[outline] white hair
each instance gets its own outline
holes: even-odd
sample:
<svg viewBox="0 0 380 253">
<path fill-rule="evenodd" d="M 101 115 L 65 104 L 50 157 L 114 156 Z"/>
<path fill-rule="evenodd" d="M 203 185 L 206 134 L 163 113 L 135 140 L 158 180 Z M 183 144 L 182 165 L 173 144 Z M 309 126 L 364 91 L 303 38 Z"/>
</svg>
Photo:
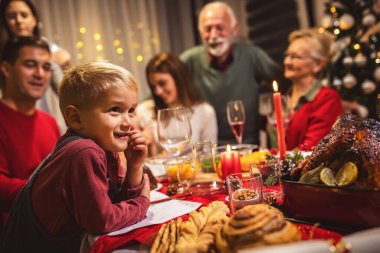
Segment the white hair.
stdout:
<svg viewBox="0 0 380 253">
<path fill-rule="evenodd" d="M 210 9 L 217 8 L 224 8 L 227 12 L 230 18 L 230 23 L 231 27 L 232 27 L 236 26 L 237 22 L 237 20 L 234 12 L 230 6 L 227 3 L 219 1 L 215 1 L 207 4 L 203 6 L 199 14 L 198 19 L 198 29 L 201 30 L 201 21 L 206 12 Z"/>
</svg>

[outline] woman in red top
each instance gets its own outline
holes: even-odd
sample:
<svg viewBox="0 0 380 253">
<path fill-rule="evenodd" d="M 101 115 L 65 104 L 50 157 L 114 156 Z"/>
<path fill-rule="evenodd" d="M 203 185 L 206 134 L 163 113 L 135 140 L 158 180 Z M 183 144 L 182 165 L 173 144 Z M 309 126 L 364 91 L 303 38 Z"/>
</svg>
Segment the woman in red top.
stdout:
<svg viewBox="0 0 380 253">
<path fill-rule="evenodd" d="M 317 30 L 313 29 L 305 29 L 292 32 L 289 36 L 289 45 L 285 54 L 284 63 L 284 76 L 292 81 L 292 85 L 290 89 L 288 103 L 290 107 L 292 117 L 290 122 L 286 131 L 286 141 L 287 149 L 291 150 L 297 147 L 304 150 L 308 150 L 314 147 L 330 130 L 337 117 L 343 113 L 341 102 L 339 95 L 335 90 L 322 86 L 320 79 L 323 71 L 335 54 L 335 50 L 332 36 L 326 33 L 321 33 Z"/>
</svg>

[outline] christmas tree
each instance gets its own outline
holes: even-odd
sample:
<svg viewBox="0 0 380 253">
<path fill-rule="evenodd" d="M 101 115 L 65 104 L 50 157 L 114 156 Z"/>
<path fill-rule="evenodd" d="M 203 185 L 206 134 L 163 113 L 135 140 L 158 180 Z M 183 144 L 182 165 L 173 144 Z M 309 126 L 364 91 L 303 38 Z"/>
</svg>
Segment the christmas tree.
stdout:
<svg viewBox="0 0 380 253">
<path fill-rule="evenodd" d="M 325 14 L 322 20 L 322 28 L 330 32 L 335 35 L 338 53 L 331 64 L 326 73 L 329 85 L 339 91 L 340 94 L 346 108 L 352 108 L 352 112 L 364 117 L 376 118 L 376 103 L 380 85 L 380 1 L 368 0 L 330 0 L 326 5 Z M 361 109 L 356 108 L 359 104 Z"/>
</svg>

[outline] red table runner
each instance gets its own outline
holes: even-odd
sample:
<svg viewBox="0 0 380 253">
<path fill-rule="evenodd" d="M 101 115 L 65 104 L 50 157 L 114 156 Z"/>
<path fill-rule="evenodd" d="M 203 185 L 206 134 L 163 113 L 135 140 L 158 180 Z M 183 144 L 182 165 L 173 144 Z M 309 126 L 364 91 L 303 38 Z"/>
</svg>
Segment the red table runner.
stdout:
<svg viewBox="0 0 380 253">
<path fill-rule="evenodd" d="M 147 227 L 140 228 L 122 235 L 113 236 L 103 235 L 98 238 L 92 247 L 90 253 L 106 253 L 122 247 L 133 240 L 137 241 L 141 243 L 146 242 L 149 237 L 153 234 L 158 231 L 162 224 L 158 224 Z M 335 242 L 339 241 L 342 235 L 338 233 L 304 224 L 296 224 L 301 232 L 302 240 L 317 239 L 331 239 Z M 194 195 L 186 198 L 186 200 L 191 201 L 198 202 L 202 203 L 202 206 L 206 206 L 213 201 L 217 200 L 227 202 L 225 201 L 226 195 L 224 194 L 213 194 L 211 195 Z M 188 218 L 188 214 L 181 217 L 185 220 Z"/>
</svg>

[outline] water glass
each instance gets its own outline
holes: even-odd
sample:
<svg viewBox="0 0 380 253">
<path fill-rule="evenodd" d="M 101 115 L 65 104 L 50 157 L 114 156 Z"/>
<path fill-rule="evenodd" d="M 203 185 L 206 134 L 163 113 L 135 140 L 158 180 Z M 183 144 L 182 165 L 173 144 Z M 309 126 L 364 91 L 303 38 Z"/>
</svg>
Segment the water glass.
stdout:
<svg viewBox="0 0 380 253">
<path fill-rule="evenodd" d="M 269 203 L 278 202 L 283 199 L 283 194 L 280 182 L 280 162 L 276 159 L 271 159 L 273 160 L 268 160 L 264 163 L 256 164 L 250 163 L 249 166 L 252 173 L 259 173 L 262 175 L 263 187 L 263 199 L 265 203 Z"/>
<path fill-rule="evenodd" d="M 204 141 L 200 141 L 196 142 L 192 145 L 192 149 L 194 158 L 197 162 L 199 169 L 194 180 L 194 184 L 197 188 L 197 192 L 201 194 L 206 192 L 211 193 L 214 191 L 218 191 L 223 189 L 223 185 L 221 180 L 218 176 L 214 161 L 216 153 L 216 144 L 212 141 L 206 140 Z"/>
<path fill-rule="evenodd" d="M 247 205 L 251 205 L 255 204 L 262 203 L 262 178 L 260 173 L 242 172 L 244 173 L 237 173 L 227 176 L 226 181 L 228 192 L 230 207 L 231 212 L 233 213 Z"/>
<path fill-rule="evenodd" d="M 198 171 L 197 161 L 191 158 L 184 158 L 186 159 L 181 159 L 179 163 L 178 164 L 177 172 L 177 176 L 179 183 L 178 193 L 181 193 L 188 192 L 190 187 L 191 186 Z"/>
</svg>

